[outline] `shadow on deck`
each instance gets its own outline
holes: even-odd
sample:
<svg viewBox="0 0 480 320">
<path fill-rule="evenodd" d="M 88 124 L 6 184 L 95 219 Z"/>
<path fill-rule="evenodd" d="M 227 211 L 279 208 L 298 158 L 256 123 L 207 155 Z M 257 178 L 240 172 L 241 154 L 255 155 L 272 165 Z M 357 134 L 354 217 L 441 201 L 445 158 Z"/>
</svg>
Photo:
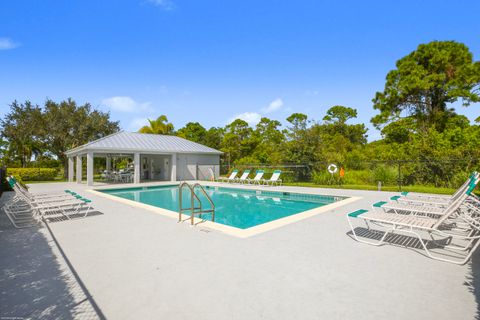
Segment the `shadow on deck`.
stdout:
<svg viewBox="0 0 480 320">
<path fill-rule="evenodd" d="M 474 295 L 477 306 L 477 311 L 474 319 L 480 319 L 480 252 L 476 251 L 473 255 L 469 266 L 470 268 L 470 273 L 467 277 L 464 283 L 472 293 Z"/>
<path fill-rule="evenodd" d="M 477 306 L 477 310 L 475 319 L 480 319 L 480 250 L 473 253 L 472 257 L 468 263 L 469 272 L 465 280 L 464 284 L 473 295 L 474 295 Z M 395 234 L 391 234 L 386 237 L 385 242 L 390 245 L 399 246 L 414 250 L 422 254 L 423 248 L 418 238 L 404 235 Z M 385 233 L 381 231 L 375 231 L 367 228 L 357 227 L 355 230 L 357 236 L 371 240 L 379 241 Z M 442 249 L 441 242 L 424 241 L 428 249 Z M 353 238 L 353 234 L 350 230 L 347 235 Z M 448 244 L 447 240 L 444 244 Z"/>
<path fill-rule="evenodd" d="M 66 319 L 100 319 L 104 318 L 102 313 L 88 293 L 78 277 L 61 250 L 56 244 L 47 228 L 42 223 L 37 227 L 22 229 L 15 229 L 7 219 L 4 212 L 0 210 L 0 285 L 2 289 L 0 293 L 0 318 Z"/>
</svg>

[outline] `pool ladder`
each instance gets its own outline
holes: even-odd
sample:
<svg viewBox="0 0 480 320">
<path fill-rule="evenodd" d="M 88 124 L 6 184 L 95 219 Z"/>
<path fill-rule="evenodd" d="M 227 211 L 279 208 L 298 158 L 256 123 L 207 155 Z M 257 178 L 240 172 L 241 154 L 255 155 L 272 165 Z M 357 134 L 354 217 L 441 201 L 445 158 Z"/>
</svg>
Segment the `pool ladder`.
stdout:
<svg viewBox="0 0 480 320">
<path fill-rule="evenodd" d="M 200 215 L 204 213 L 212 213 L 212 222 L 214 221 L 215 215 L 215 206 L 212 200 L 203 187 L 198 183 L 192 185 L 187 182 L 182 182 L 179 186 L 179 217 L 178 222 L 182 222 L 182 213 L 189 211 L 190 213 L 190 217 L 191 225 L 194 226 L 194 215 Z M 206 210 L 202 209 L 202 203 L 195 191 L 196 186 L 202 192 L 210 204 L 211 208 Z M 186 187 L 190 190 L 191 198 L 191 203 L 190 207 L 183 207 L 183 191 L 182 193 L 184 187 Z M 198 207 L 195 207 L 195 198 L 198 203 Z"/>
</svg>

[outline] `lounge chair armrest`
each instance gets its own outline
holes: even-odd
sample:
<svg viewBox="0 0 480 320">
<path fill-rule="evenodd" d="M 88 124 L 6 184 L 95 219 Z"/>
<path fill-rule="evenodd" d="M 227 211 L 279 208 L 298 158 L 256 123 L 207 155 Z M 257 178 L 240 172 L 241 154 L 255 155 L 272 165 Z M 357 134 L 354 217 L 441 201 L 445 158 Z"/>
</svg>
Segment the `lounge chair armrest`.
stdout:
<svg viewBox="0 0 480 320">
<path fill-rule="evenodd" d="M 372 207 L 376 207 L 379 208 L 388 203 L 385 201 L 380 201 L 378 202 L 373 204 Z"/>
<path fill-rule="evenodd" d="M 368 212 L 369 210 L 364 209 L 360 209 L 353 212 L 349 213 L 348 212 L 348 217 L 356 218 L 361 215 Z"/>
</svg>

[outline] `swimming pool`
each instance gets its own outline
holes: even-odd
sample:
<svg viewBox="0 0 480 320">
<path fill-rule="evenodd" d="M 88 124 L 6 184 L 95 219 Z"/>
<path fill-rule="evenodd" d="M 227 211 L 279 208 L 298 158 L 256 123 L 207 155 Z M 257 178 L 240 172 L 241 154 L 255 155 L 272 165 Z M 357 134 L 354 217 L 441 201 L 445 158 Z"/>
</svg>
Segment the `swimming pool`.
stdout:
<svg viewBox="0 0 480 320">
<path fill-rule="evenodd" d="M 259 190 L 228 188 L 212 186 L 204 186 L 205 190 L 215 205 L 215 222 L 240 229 L 246 229 L 276 220 L 330 204 L 346 199 L 345 197 L 305 194 L 264 190 Z M 119 189 L 96 190 L 103 193 L 129 200 L 177 212 L 179 208 L 179 202 L 178 185 L 171 185 L 167 186 L 157 186 Z M 183 207 L 188 207 L 191 198 L 188 189 L 183 189 Z M 208 202 L 203 194 L 197 193 L 204 208 L 209 208 Z M 201 219 L 211 220 L 211 214 L 202 214 Z"/>
</svg>

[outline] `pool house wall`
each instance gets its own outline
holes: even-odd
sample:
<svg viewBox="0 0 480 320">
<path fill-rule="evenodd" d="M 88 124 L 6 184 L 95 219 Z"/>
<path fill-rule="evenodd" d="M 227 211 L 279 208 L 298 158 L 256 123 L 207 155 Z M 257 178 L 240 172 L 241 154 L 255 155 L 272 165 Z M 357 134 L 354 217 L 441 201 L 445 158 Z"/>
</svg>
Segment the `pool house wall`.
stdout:
<svg viewBox="0 0 480 320">
<path fill-rule="evenodd" d="M 177 154 L 177 169 L 176 180 L 180 181 L 183 180 L 203 180 L 207 178 L 203 172 L 202 168 L 211 169 L 213 172 L 215 177 L 219 177 L 220 171 L 220 159 L 219 155 L 199 154 Z"/>
<path fill-rule="evenodd" d="M 89 151 L 89 152 L 68 157 L 68 182 L 83 183 L 83 161 L 86 161 L 86 184 L 93 187 L 94 181 L 94 159 L 99 157 L 106 158 L 106 163 L 105 167 L 108 172 L 112 169 L 112 160 L 114 157 L 127 156 L 132 158 L 134 166 L 133 179 L 133 183 L 137 184 L 142 182 L 155 181 L 202 180 L 207 178 L 206 170 L 213 172 L 214 177 L 218 177 L 220 173 L 220 155 L 211 154 L 149 153 L 142 153 L 138 152 L 131 154 L 121 153 L 123 154 L 106 153 Z"/>
</svg>

